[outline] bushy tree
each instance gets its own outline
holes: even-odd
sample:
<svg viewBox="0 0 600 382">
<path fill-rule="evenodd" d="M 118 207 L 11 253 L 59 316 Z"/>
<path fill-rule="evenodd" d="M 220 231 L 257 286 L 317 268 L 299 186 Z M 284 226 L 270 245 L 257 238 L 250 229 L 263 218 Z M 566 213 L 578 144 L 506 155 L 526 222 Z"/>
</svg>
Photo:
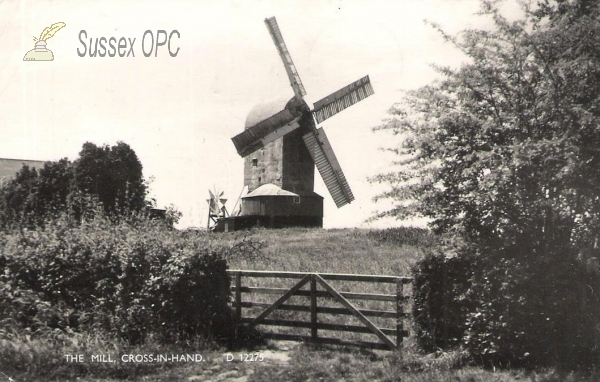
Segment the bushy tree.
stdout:
<svg viewBox="0 0 600 382">
<path fill-rule="evenodd" d="M 90 206 L 96 206 L 99 201 L 107 215 L 116 216 L 143 211 L 151 205 L 146 199 L 147 187 L 142 174 L 142 165 L 134 151 L 127 144 L 120 142 L 113 146 L 100 146 L 87 142 L 83 146 L 78 158 L 73 163 L 65 158 L 55 162 L 46 162 L 42 168 L 38 170 L 24 166 L 15 177 L 0 189 L 0 225 L 19 224 L 34 225 L 39 224 L 49 217 L 54 216 L 61 212 L 68 211 L 78 219 L 85 213 L 90 211 Z"/>
<path fill-rule="evenodd" d="M 145 199 L 147 191 L 142 172 L 142 165 L 134 151 L 125 142 L 119 142 L 113 147 L 106 145 L 99 147 L 87 141 L 83 146 L 78 158 L 74 163 L 74 179 L 76 188 L 90 194 L 97 195 L 99 200 L 104 206 L 107 213 L 121 213 L 125 211 L 141 211 L 146 205 Z"/>
<path fill-rule="evenodd" d="M 472 279 L 471 298 L 479 301 L 467 318 L 470 330 L 464 340 L 472 353 L 487 359 L 514 362 L 535 359 L 555 360 L 567 352 L 576 353 L 594 335 L 591 324 L 598 316 L 597 306 L 592 309 L 584 301 L 598 303 L 597 295 L 581 293 L 579 281 L 587 280 L 583 268 L 577 266 L 576 258 L 581 249 L 592 245 L 600 232 L 600 57 L 600 5 L 597 1 L 575 0 L 523 4 L 524 19 L 512 22 L 503 17 L 495 2 L 483 1 L 482 12 L 493 21 L 494 30 L 465 30 L 458 36 L 449 36 L 436 26 L 446 40 L 464 53 L 469 60 L 458 69 L 436 65 L 442 80 L 409 93 L 390 110 L 392 117 L 375 130 L 387 130 L 404 137 L 398 148 L 391 149 L 399 155 L 395 169 L 372 180 L 390 184 L 390 189 L 378 197 L 394 200 L 395 207 L 379 215 L 403 218 L 417 215 L 429 217 L 434 231 L 450 234 L 459 239 L 459 253 L 479 254 L 480 258 Z"/>
<path fill-rule="evenodd" d="M 598 232 L 600 211 L 600 150 L 600 107 L 600 25 L 597 2 L 577 2 L 561 2 L 554 7 L 547 5 L 536 11 L 529 10 L 524 20 L 509 23 L 491 3 L 484 2 L 484 12 L 492 18 L 496 27 L 495 31 L 467 30 L 458 37 L 443 35 L 467 56 L 470 62 L 457 69 L 440 66 L 435 67 L 444 76 L 441 81 L 407 93 L 405 98 L 391 108 L 392 117 L 376 130 L 390 130 L 406 138 L 398 149 L 400 169 L 376 177 L 374 181 L 389 183 L 393 188 L 378 198 L 393 198 L 397 206 L 381 215 L 401 218 L 417 215 L 433 218 L 432 227 L 438 231 L 458 233 L 473 242 L 497 245 L 519 244 L 540 249 L 566 244 L 579 246 L 591 242 L 591 232 Z M 588 4 L 586 12 L 578 13 L 579 3 Z"/>
<path fill-rule="evenodd" d="M 40 223 L 45 217 L 66 209 L 73 179 L 71 164 L 67 159 L 62 159 L 56 162 L 46 162 L 42 168 L 38 171 L 25 165 L 16 174 L 14 178 L 0 189 L 0 223 L 4 225 L 17 222 Z"/>
</svg>

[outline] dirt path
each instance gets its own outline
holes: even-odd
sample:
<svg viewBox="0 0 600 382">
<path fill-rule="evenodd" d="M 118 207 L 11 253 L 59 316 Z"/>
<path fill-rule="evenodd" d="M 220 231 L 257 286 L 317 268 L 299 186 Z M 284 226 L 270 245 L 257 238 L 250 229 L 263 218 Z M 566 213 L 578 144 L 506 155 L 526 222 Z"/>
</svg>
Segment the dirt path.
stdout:
<svg viewBox="0 0 600 382">
<path fill-rule="evenodd" d="M 269 366 L 285 367 L 292 358 L 294 349 L 300 345 L 299 343 L 289 342 L 277 342 L 272 344 L 269 349 L 256 350 L 252 352 L 236 352 L 222 353 L 220 358 L 215 356 L 206 367 L 200 372 L 189 376 L 185 380 L 190 382 L 194 381 L 199 382 L 218 382 L 222 381 L 235 382 L 247 382 L 256 369 Z"/>
</svg>

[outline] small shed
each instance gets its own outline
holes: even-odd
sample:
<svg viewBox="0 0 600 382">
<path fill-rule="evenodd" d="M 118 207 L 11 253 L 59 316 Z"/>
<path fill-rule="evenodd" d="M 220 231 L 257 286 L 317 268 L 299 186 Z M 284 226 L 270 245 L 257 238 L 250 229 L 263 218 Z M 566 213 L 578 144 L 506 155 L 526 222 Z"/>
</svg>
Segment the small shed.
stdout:
<svg viewBox="0 0 600 382">
<path fill-rule="evenodd" d="M 323 197 L 311 191 L 301 191 L 293 192 L 284 190 L 273 184 L 265 184 L 248 194 L 242 198 L 241 213 L 240 217 L 243 217 L 245 221 L 254 220 L 263 226 L 277 228 L 293 226 L 322 227 L 323 219 Z"/>
</svg>

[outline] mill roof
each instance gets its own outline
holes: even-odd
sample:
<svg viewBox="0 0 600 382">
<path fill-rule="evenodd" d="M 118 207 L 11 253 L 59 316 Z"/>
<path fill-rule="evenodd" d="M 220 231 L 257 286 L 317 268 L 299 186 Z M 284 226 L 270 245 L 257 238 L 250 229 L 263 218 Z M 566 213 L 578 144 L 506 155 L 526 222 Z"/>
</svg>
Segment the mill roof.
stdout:
<svg viewBox="0 0 600 382">
<path fill-rule="evenodd" d="M 288 191 L 284 190 L 277 186 L 273 184 L 264 184 L 251 192 L 242 198 L 248 198 L 262 196 L 299 196 L 298 194 Z"/>
<path fill-rule="evenodd" d="M 253 107 L 248 114 L 245 123 L 245 129 L 255 125 L 264 120 L 284 110 L 287 104 L 291 100 L 288 98 L 281 98 L 270 102 L 258 104 Z"/>
<path fill-rule="evenodd" d="M 313 191 L 301 191 L 293 192 L 285 190 L 273 184 L 269 184 L 265 184 L 259 187 L 248 194 L 242 197 L 242 199 L 255 197 L 266 196 L 292 196 L 296 197 L 300 196 L 305 197 L 317 197 L 322 199 L 324 198 Z"/>
</svg>

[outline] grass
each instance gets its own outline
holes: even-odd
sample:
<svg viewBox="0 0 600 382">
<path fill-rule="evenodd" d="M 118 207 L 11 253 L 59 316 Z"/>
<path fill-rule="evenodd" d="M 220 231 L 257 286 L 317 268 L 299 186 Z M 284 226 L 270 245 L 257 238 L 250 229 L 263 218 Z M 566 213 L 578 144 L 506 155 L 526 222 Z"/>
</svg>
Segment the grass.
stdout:
<svg viewBox="0 0 600 382">
<path fill-rule="evenodd" d="M 332 273 L 388 275 L 395 276 L 410 276 L 410 267 L 423 253 L 423 249 L 410 245 L 403 245 L 380 240 L 369 231 L 363 230 L 321 230 L 296 228 L 277 230 L 259 230 L 255 234 L 264 244 L 261 259 L 233 259 L 230 263 L 231 269 L 243 269 Z M 395 284 L 336 281 L 328 281 L 339 291 L 381 294 L 396 294 Z M 242 278 L 242 285 L 278 288 L 290 288 L 300 280 L 294 279 Z M 394 311 L 396 306 L 392 302 L 351 300 L 357 308 Z M 363 326 L 353 315 L 335 316 L 319 314 L 319 322 Z M 298 320 L 309 322 L 309 312 L 274 311 L 269 318 L 277 319 Z M 344 332 L 336 332 L 327 334 L 346 340 L 378 341 L 373 335 Z M 277 296 L 269 295 L 243 295 L 244 301 L 265 302 L 273 302 Z M 380 327 L 395 328 L 395 319 L 375 318 L 371 320 Z M 308 329 L 279 328 L 277 332 L 284 333 L 309 335 Z M 286 303 L 308 305 L 308 297 L 292 297 Z M 326 299 L 318 299 L 319 306 L 342 307 L 338 302 Z M 259 315 L 261 308 L 245 309 L 244 316 L 249 317 Z M 271 330 L 265 327 L 265 331 Z"/>
<path fill-rule="evenodd" d="M 284 229 L 280 230 L 259 230 L 255 234 L 265 245 L 260 260 L 236 259 L 230 262 L 231 269 L 243 269 L 363 274 L 378 274 L 400 276 L 410 276 L 410 267 L 423 256 L 425 248 L 435 245 L 436 240 L 429 234 L 413 229 L 374 231 L 352 229 L 344 230 Z M 409 337 L 404 343 L 405 349 L 401 352 L 363 351 L 351 348 L 303 346 L 295 353 L 288 367 L 284 368 L 274 365 L 258 368 L 248 381 L 272 380 L 277 381 L 415 381 L 496 381 L 500 382 L 525 380 L 538 381 L 591 381 L 600 379 L 582 374 L 561 374 L 553 370 L 533 372 L 502 370 L 489 370 L 468 366 L 464 355 L 457 353 L 444 353 L 426 356 L 419 354 L 413 338 Z M 383 284 L 338 282 L 335 286 L 347 290 L 358 290 L 364 293 L 394 293 L 395 286 L 391 285 L 384 288 Z M 265 279 L 251 279 L 244 282 L 273 287 L 290 287 L 291 283 L 278 280 L 265 284 Z M 393 310 L 390 306 L 383 307 L 380 302 L 359 303 L 354 300 L 351 302 L 363 308 Z M 275 316 L 288 319 L 309 318 L 295 312 L 274 312 Z M 346 324 L 359 324 L 352 316 L 337 317 L 335 322 Z M 336 337 L 346 339 L 364 339 L 347 332 L 336 332 Z M 252 295 L 252 301 L 274 301 L 274 296 Z M 329 322 L 333 317 L 319 315 L 319 322 Z M 378 325 L 390 325 L 390 321 L 374 320 Z M 302 329 L 286 328 L 288 332 L 299 334 Z M 245 311 L 249 316 L 257 311 Z M 408 321 L 404 326 L 413 329 Z M 409 311 L 411 306 L 406 306 L 404 311 Z"/>
<path fill-rule="evenodd" d="M 433 360 L 428 363 L 421 357 L 397 353 L 376 354 L 368 352 L 359 352 L 351 350 L 328 350 L 309 347 L 305 347 L 296 353 L 288 368 L 279 368 L 275 366 L 260 369 L 251 376 L 250 381 L 255 382 L 271 379 L 282 381 L 298 382 L 310 380 L 315 381 L 397 381 L 495 381 L 502 382 L 515 380 L 509 372 L 490 373 L 474 368 L 466 368 L 456 369 L 459 365 L 458 356 L 449 356 L 445 359 Z"/>
<path fill-rule="evenodd" d="M 366 230 L 351 229 L 343 230 L 332 230 L 302 229 L 293 229 L 269 230 L 263 229 L 256 231 L 255 236 L 265 244 L 263 251 L 264 257 L 258 261 L 239 259 L 230 262 L 230 268 L 265 270 L 342 273 L 401 275 L 409 275 L 410 267 L 423 253 L 423 249 L 414 246 L 389 244 L 371 237 Z"/>
<path fill-rule="evenodd" d="M 126 346 L 119 341 L 102 335 L 70 333 L 68 336 L 57 330 L 57 333 L 49 333 L 35 338 L 23 333 L 2 334 L 0 342 L 0 353 L 4 357 L 0 361 L 0 371 L 6 376 L 10 376 L 17 382 L 62 381 L 69 381 L 77 379 L 83 376 L 102 376 L 111 380 L 128 379 L 134 376 L 140 376 L 164 372 L 177 367 L 177 363 L 141 363 L 134 362 L 128 363 L 120 362 L 119 358 L 123 355 L 132 354 L 177 354 L 186 353 L 193 354 L 195 349 L 203 349 L 209 352 L 214 352 L 206 340 L 200 339 L 192 344 L 184 344 L 167 346 L 152 343 L 152 341 L 140 346 Z M 98 354 L 117 362 L 92 362 L 92 357 Z M 79 362 L 72 359 L 67 362 L 67 356 L 80 356 L 85 361 Z M 0 381 L 4 381 L 1 375 Z"/>
<path fill-rule="evenodd" d="M 106 337 L 91 334 L 81 335 L 49 334 L 40 338 L 33 338 L 25 333 L 4 332 L 0 332 L 0 354 L 11 356 L 0 360 L 0 371 L 20 382 L 29 381 L 86 381 L 93 382 L 121 380 L 155 382 L 188 381 L 191 376 L 201 376 L 199 380 L 216 380 L 218 376 L 245 377 L 248 382 L 269 381 L 393 381 L 413 382 L 430 381 L 476 382 L 491 381 L 501 382 L 518 381 L 554 382 L 597 381 L 598 377 L 581 374 L 561 374 L 554 370 L 530 372 L 518 370 L 488 370 L 470 366 L 465 356 L 460 353 L 420 354 L 412 338 L 405 339 L 404 350 L 397 352 L 364 350 L 348 347 L 301 345 L 290 353 L 290 362 L 284 366 L 273 363 L 252 364 L 222 361 L 225 350 L 205 341 L 169 346 L 161 346 L 150 343 L 137 347 L 127 347 Z M 267 230 L 261 229 L 252 232 L 252 240 L 247 244 L 261 247 L 258 252 L 249 250 L 246 255 L 229 259 L 230 269 L 242 269 L 336 273 L 375 274 L 410 276 L 410 266 L 423 256 L 426 247 L 435 244 L 432 238 L 413 231 L 405 235 L 401 231 L 384 233 L 353 229 L 335 230 L 297 229 Z M 65 362 L 65 354 L 83 354 L 87 360 L 94 354 L 112 354 L 116 358 L 123 354 L 172 354 L 200 352 L 208 361 L 200 363 L 128 363 L 118 362 L 113 364 L 91 363 L 74 364 Z M 352 290 L 367 293 L 393 293 L 394 285 L 384 286 L 379 284 L 338 282 L 335 286 L 343 290 Z M 248 233 L 235 232 L 215 235 L 214 240 L 233 244 Z M 380 302 L 362 304 L 356 303 L 363 308 L 393 310 L 391 306 L 383 307 Z M 267 286 L 290 287 L 290 281 L 270 280 Z M 276 296 L 251 295 L 254 301 L 274 301 Z M 242 281 L 247 285 L 264 285 L 265 279 L 250 279 Z M 359 324 L 352 316 L 345 316 L 336 323 Z M 277 313 L 282 317 L 294 319 L 300 318 L 296 312 Z M 351 333 L 335 332 L 345 339 L 355 339 Z M 332 316 L 318 315 L 320 321 L 335 320 Z M 378 325 L 393 327 L 393 322 L 376 321 Z M 296 328 L 287 328 L 292 332 L 299 333 Z M 260 348 L 251 351 L 265 351 Z"/>
</svg>

